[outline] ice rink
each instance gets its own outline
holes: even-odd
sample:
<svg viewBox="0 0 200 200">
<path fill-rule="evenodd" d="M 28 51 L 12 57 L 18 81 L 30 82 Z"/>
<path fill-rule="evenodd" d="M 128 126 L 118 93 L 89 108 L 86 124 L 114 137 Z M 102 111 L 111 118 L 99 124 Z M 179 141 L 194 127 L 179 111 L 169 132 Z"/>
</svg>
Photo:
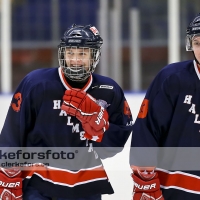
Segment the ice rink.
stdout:
<svg viewBox="0 0 200 200">
<path fill-rule="evenodd" d="M 106 170 L 111 183 L 115 192 L 113 195 L 103 195 L 103 196 L 102 200 L 131 200 L 132 194 L 132 189 L 133 183 L 130 174 L 131 174 L 131 170 L 129 166 L 129 157 L 130 141 L 131 137 L 127 142 L 123 151 L 115 156 L 114 157 L 103 160 L 103 163 Z M 125 93 L 128 102 L 132 112 L 133 118 L 134 121 L 136 117 L 140 107 L 140 105 L 143 99 L 144 95 L 144 93 L 133 94 L 131 93 Z M 1 105 L 0 112 L 0 129 L 1 131 L 3 125 L 8 108 L 10 104 L 11 99 L 11 95 L 0 95 L 0 107 Z"/>
</svg>

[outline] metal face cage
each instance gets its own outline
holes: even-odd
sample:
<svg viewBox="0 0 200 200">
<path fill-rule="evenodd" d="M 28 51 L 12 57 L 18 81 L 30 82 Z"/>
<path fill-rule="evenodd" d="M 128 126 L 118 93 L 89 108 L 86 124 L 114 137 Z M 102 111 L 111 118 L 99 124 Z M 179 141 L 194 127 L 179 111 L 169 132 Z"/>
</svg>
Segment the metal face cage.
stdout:
<svg viewBox="0 0 200 200">
<path fill-rule="evenodd" d="M 58 50 L 58 57 L 59 65 L 62 69 L 62 70 L 66 77 L 67 77 L 71 80 L 76 81 L 83 81 L 89 77 L 94 71 L 99 61 L 100 55 L 100 50 L 98 49 L 85 47 L 69 46 L 63 46 L 65 47 L 60 47 Z"/>
</svg>

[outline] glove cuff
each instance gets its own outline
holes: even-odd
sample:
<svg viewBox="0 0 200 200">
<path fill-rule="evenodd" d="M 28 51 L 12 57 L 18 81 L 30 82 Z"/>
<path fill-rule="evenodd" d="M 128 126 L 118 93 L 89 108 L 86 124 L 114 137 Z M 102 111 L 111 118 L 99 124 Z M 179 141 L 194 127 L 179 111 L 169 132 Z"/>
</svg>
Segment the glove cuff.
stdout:
<svg viewBox="0 0 200 200">
<path fill-rule="evenodd" d="M 0 172 L 1 172 L 6 175 L 6 176 L 11 178 L 16 177 L 20 177 L 21 176 L 21 172 L 20 168 L 16 167 L 11 167 L 13 168 L 7 168 L 9 169 L 4 168 L 0 168 Z"/>
</svg>

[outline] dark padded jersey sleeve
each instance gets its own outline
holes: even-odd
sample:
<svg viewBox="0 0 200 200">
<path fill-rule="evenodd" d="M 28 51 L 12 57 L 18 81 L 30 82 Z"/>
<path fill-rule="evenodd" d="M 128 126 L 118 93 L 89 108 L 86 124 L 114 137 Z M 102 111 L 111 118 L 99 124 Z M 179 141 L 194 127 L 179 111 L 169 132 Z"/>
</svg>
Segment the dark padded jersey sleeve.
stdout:
<svg viewBox="0 0 200 200">
<path fill-rule="evenodd" d="M 130 135 L 132 131 L 133 121 L 131 111 L 128 103 L 124 95 L 124 93 L 122 89 L 116 84 L 114 86 L 114 90 L 109 92 L 110 97 L 112 92 L 112 100 L 107 110 L 109 115 L 109 129 L 105 132 L 101 143 L 94 142 L 94 147 L 98 148 L 97 150 L 101 158 L 104 158 L 114 156 L 114 155 L 122 150 Z"/>
<path fill-rule="evenodd" d="M 22 81 L 14 93 L 11 102 L 10 106 L 8 110 L 4 125 L 1 132 L 0 139 L 0 146 L 3 147 L 20 147 L 25 146 L 27 134 L 31 130 L 34 125 L 36 119 L 37 111 L 35 108 L 40 107 L 36 105 L 41 103 L 42 96 L 41 89 L 41 85 L 35 86 L 33 88 L 33 84 L 29 77 L 29 75 L 27 75 Z"/>
<path fill-rule="evenodd" d="M 131 165 L 155 166 L 157 163 L 157 157 L 159 149 L 156 147 L 161 147 L 165 141 L 165 139 L 169 130 L 171 122 L 173 118 L 175 108 L 178 95 L 180 90 L 180 86 L 179 79 L 176 74 L 166 74 L 164 70 L 157 75 L 147 91 L 139 112 L 137 118 L 133 127 L 133 132 L 131 141 L 130 160 Z"/>
</svg>

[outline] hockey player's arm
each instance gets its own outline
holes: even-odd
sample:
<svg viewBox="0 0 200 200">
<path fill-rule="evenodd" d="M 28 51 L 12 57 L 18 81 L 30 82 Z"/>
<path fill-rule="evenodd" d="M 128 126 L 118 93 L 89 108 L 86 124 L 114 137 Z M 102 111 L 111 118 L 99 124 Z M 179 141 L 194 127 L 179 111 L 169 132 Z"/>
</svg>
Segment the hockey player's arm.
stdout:
<svg viewBox="0 0 200 200">
<path fill-rule="evenodd" d="M 134 183 L 133 188 L 133 200 L 149 199 L 154 200 L 164 200 L 161 189 L 160 188 L 160 183 L 157 172 L 155 171 L 155 167 L 145 167 L 131 166 L 133 172 L 131 175 L 133 179 Z"/>
<path fill-rule="evenodd" d="M 22 182 L 21 173 L 20 169 L 16 168 L 11 168 L 7 169 L 3 168 L 0 168 L 0 199 L 4 200 L 22 200 Z"/>
<path fill-rule="evenodd" d="M 174 107 L 177 101 L 177 97 L 179 93 L 179 84 L 175 76 L 170 76 L 162 70 L 154 80 L 149 88 L 141 105 L 141 107 L 134 125 L 131 143 L 130 158 L 130 164 L 133 171 L 132 177 L 134 182 L 134 191 L 133 199 L 135 200 L 140 199 L 144 194 L 144 199 L 164 199 L 160 189 L 160 180 L 162 183 L 162 179 L 159 179 L 158 174 L 154 169 L 149 170 L 148 166 L 154 166 L 159 167 L 161 155 L 162 152 L 158 151 L 158 147 L 162 147 L 165 143 L 166 135 L 170 126 L 171 121 L 173 117 Z M 145 168 L 137 167 L 132 166 L 145 166 Z M 148 197 L 150 198 L 145 198 L 145 194 Z"/>
<path fill-rule="evenodd" d="M 124 146 L 128 139 L 132 131 L 133 122 L 132 115 L 128 102 L 125 97 L 123 92 L 121 88 L 116 86 L 114 91 L 112 91 L 113 93 L 113 100 L 108 104 L 110 104 L 107 110 L 108 110 L 109 116 L 109 128 L 105 133 L 101 143 L 98 143 L 94 142 L 93 145 L 98 153 L 102 159 L 114 156 L 115 155 L 123 150 Z"/>
<path fill-rule="evenodd" d="M 41 102 L 42 104 L 43 95 L 41 86 L 39 84 L 38 86 L 33 88 L 31 83 L 28 79 L 26 76 L 17 88 L 13 95 L 3 127 L 0 136 L 0 147 L 21 147 L 26 145 L 26 140 L 27 134 L 34 126 L 36 119 L 36 114 L 40 107 Z M 39 96 L 41 98 L 35 98 Z"/>
</svg>

